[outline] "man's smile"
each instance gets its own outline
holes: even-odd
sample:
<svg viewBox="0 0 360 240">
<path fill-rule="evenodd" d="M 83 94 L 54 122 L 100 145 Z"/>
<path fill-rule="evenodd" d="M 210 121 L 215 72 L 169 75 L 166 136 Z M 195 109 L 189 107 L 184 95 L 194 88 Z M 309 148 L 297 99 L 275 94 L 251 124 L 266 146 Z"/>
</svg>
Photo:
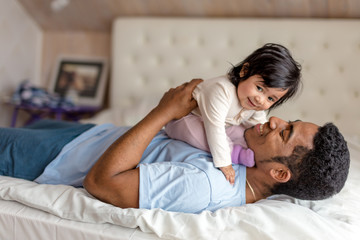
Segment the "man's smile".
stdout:
<svg viewBox="0 0 360 240">
<path fill-rule="evenodd" d="M 253 126 L 256 130 L 259 135 L 262 136 L 264 132 L 263 133 L 264 128 L 264 124 L 259 124 L 261 123 L 258 124 L 254 126 Z"/>
</svg>

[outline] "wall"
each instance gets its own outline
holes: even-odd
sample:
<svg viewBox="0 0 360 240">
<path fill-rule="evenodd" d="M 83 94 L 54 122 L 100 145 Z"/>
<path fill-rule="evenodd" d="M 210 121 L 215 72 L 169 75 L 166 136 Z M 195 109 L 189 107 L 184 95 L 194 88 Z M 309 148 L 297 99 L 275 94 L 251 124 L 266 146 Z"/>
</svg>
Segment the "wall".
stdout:
<svg viewBox="0 0 360 240">
<path fill-rule="evenodd" d="M 57 61 L 58 56 L 62 55 L 71 56 L 94 56 L 109 57 L 110 53 L 110 32 L 74 31 L 45 31 L 40 28 L 16 0 L 0 0 L 0 102 L 0 127 L 9 126 L 11 122 L 12 108 L 8 105 L 2 102 L 10 96 L 22 80 L 29 79 L 34 85 L 46 88 L 48 87 L 52 71 Z M 20 113 L 16 126 L 21 126 L 29 116 L 25 113 Z"/>
<path fill-rule="evenodd" d="M 7 105 L 3 103 L 5 97 L 11 95 L 21 81 L 25 79 L 28 79 L 35 84 L 39 85 L 43 84 L 40 77 L 42 42 L 43 35 L 41 30 L 38 26 L 24 10 L 20 4 L 14 0 L 0 0 L 0 94 L 1 98 L 0 109 L 0 126 L 9 126 L 11 121 L 12 109 Z M 22 115 L 23 119 L 27 115 Z"/>
<path fill-rule="evenodd" d="M 48 86 L 50 79 L 52 76 L 52 72 L 57 62 L 59 56 L 68 56 L 85 57 L 89 56 L 100 57 L 107 57 L 109 60 L 110 50 L 110 32 L 103 32 L 81 31 L 45 31 L 43 38 L 42 63 L 41 78 L 46 85 Z"/>
</svg>

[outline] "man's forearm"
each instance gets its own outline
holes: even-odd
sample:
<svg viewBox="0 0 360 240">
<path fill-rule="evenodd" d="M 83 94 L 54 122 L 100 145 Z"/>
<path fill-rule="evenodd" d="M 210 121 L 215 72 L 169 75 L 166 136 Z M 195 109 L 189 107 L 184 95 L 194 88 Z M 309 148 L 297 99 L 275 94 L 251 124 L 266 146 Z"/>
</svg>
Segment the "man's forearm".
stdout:
<svg viewBox="0 0 360 240">
<path fill-rule="evenodd" d="M 111 186 L 116 189 L 121 182 L 114 181 L 122 173 L 135 168 L 140 161 L 143 153 L 153 138 L 163 126 L 171 120 L 180 118 L 188 113 L 196 107 L 196 101 L 192 97 L 191 93 L 196 86 L 202 80 L 196 80 L 182 85 L 165 93 L 157 106 L 142 120 L 122 136 L 117 139 L 104 153 L 90 171 L 86 177 L 84 183 L 85 188 L 94 194 L 98 192 L 97 196 L 108 194 L 112 189 L 107 190 L 101 189 Z"/>
<path fill-rule="evenodd" d="M 105 177 L 112 177 L 125 170 L 135 168 L 139 162 L 143 153 L 153 138 L 169 120 L 163 116 L 161 112 L 155 108 L 142 120 L 114 142 L 104 153 L 88 174 L 95 174 L 95 178 L 97 179 Z"/>
</svg>

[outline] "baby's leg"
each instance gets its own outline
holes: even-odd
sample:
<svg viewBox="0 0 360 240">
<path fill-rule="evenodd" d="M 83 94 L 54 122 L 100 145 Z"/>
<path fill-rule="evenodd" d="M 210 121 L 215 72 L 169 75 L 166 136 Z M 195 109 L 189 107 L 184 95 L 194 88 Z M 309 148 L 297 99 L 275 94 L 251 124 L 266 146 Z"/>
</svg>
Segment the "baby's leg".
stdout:
<svg viewBox="0 0 360 240">
<path fill-rule="evenodd" d="M 236 164 L 240 164 L 249 167 L 253 167 L 255 164 L 254 158 L 254 154 L 252 150 L 248 148 L 245 140 L 244 135 L 245 128 L 241 125 L 234 125 L 227 128 L 226 131 L 228 138 L 229 144 L 232 151 L 231 155 L 232 163 Z"/>
<path fill-rule="evenodd" d="M 237 164 L 241 164 L 248 167 L 253 167 L 255 164 L 254 157 L 254 153 L 251 149 L 247 148 L 243 148 L 242 146 L 238 145 L 234 145 L 233 148 L 231 156 L 232 162 L 232 163 Z"/>
<path fill-rule="evenodd" d="M 165 131 L 169 137 L 175 139 L 183 141 L 195 147 L 205 151 L 210 152 L 210 150 L 207 142 L 205 130 L 202 118 L 193 114 L 189 114 L 181 119 L 169 122 L 165 127 Z"/>
<path fill-rule="evenodd" d="M 169 137 L 175 139 L 183 141 L 195 147 L 205 151 L 210 152 L 206 137 L 205 129 L 201 117 L 197 116 L 193 114 L 189 114 L 181 119 L 169 122 L 165 127 L 165 131 Z M 231 157 L 234 164 L 240 164 L 244 165 L 248 167 L 253 167 L 255 163 L 254 160 L 254 154 L 252 150 L 245 147 L 246 145 L 243 134 L 245 129 L 241 126 L 230 126 L 226 131 L 230 148 L 232 151 Z M 241 145 L 245 145 L 244 147 Z"/>
</svg>

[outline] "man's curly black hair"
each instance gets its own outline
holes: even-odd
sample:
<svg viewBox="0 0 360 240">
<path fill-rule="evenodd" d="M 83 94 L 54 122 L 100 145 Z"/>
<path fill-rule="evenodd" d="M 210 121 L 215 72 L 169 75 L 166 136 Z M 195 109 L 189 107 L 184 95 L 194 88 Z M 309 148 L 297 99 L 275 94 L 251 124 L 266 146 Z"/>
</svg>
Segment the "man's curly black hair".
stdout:
<svg viewBox="0 0 360 240">
<path fill-rule="evenodd" d="M 313 147 L 311 150 L 301 146 L 297 146 L 290 157 L 276 157 L 271 160 L 273 160 L 287 165 L 292 173 L 291 179 L 286 183 L 276 184 L 272 190 L 272 194 L 285 194 L 299 199 L 310 200 L 320 200 L 328 198 L 340 192 L 344 185 L 348 175 L 350 163 L 350 155 L 346 141 L 335 125 L 331 123 L 328 123 L 319 128 L 314 138 Z"/>
</svg>

